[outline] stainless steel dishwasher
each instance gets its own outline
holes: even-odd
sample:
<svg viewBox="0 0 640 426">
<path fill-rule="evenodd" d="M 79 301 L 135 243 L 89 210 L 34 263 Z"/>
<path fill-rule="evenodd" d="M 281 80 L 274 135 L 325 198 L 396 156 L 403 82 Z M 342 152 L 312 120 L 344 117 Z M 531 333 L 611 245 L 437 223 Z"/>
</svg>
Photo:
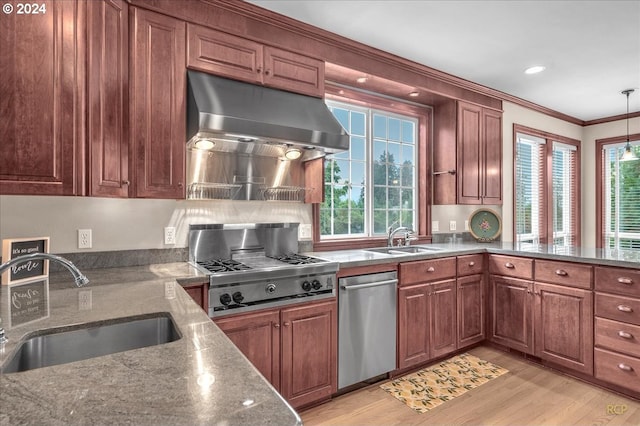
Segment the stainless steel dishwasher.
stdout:
<svg viewBox="0 0 640 426">
<path fill-rule="evenodd" d="M 341 278 L 339 280 L 339 293 L 338 297 L 339 309 L 338 388 L 340 389 L 396 369 L 396 324 L 397 272 L 386 272 Z"/>
</svg>

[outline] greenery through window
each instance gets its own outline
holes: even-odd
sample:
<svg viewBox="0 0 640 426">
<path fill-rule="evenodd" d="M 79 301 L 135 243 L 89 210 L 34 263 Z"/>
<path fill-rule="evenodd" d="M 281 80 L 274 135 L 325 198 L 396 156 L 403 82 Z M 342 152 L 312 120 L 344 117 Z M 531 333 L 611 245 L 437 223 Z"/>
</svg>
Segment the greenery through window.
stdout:
<svg viewBox="0 0 640 426">
<path fill-rule="evenodd" d="M 358 106 L 327 101 L 329 108 L 350 135 L 350 151 L 327 156 L 325 166 L 325 199 L 320 208 L 320 232 L 322 238 L 363 237 L 386 234 L 388 226 L 405 226 L 415 230 L 417 217 L 416 194 L 417 133 L 418 123 L 416 118 Z"/>
<path fill-rule="evenodd" d="M 604 224 L 603 229 L 604 247 L 616 249 L 640 249 L 640 160 L 620 161 L 624 148 L 624 143 L 605 145 L 602 154 L 604 162 L 603 175 L 604 188 L 603 207 Z M 637 158 L 640 158 L 640 141 L 630 143 Z"/>
</svg>

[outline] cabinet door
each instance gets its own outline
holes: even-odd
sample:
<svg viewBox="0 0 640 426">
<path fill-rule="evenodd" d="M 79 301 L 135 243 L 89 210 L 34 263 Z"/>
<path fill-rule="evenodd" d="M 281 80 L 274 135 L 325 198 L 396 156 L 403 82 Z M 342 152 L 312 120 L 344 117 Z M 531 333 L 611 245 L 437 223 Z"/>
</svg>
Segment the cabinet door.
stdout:
<svg viewBox="0 0 640 426">
<path fill-rule="evenodd" d="M 264 49 L 264 61 L 265 65 L 264 74 L 264 84 L 273 87 L 312 96 L 320 97 L 324 97 L 324 62 L 291 52 L 267 46 Z"/>
<path fill-rule="evenodd" d="M 282 332 L 282 372 L 281 393 L 294 408 L 300 407 L 314 402 L 329 398 L 337 389 L 337 301 L 333 301 L 285 309 L 281 310 Z"/>
<path fill-rule="evenodd" d="M 122 0 L 104 0 L 87 2 L 88 28 L 87 59 L 87 127 L 89 178 L 89 196 L 127 197 L 129 190 L 129 141 L 127 132 L 129 115 L 128 94 L 128 56 L 129 52 L 128 37 L 128 4 Z"/>
<path fill-rule="evenodd" d="M 447 281 L 430 284 L 428 288 L 429 302 L 430 308 L 429 325 L 430 331 L 429 336 L 430 358 L 434 358 L 445 355 L 454 351 L 457 347 L 456 284 L 456 279 Z"/>
<path fill-rule="evenodd" d="M 256 313 L 245 314 L 228 318 L 215 319 L 214 321 L 225 333 L 229 338 L 270 383 L 278 390 L 280 390 L 280 317 L 278 309 Z"/>
<path fill-rule="evenodd" d="M 533 354 L 533 283 L 526 281 L 498 276 L 491 276 L 491 306 L 492 310 L 491 319 L 491 340 L 495 342 L 521 351 L 526 353 Z"/>
<path fill-rule="evenodd" d="M 35 15 L 3 14 L 0 20 L 0 51 L 2 55 L 0 71 L 0 194 L 82 195 L 84 191 L 84 144 L 85 34 L 84 27 L 86 7 L 85 2 L 44 0 L 37 3 L 46 7 L 46 12 Z"/>
<path fill-rule="evenodd" d="M 483 153 L 481 149 L 481 138 L 482 108 L 475 105 L 460 102 L 458 108 L 457 128 L 458 134 L 458 164 L 456 173 L 458 184 L 458 204 L 482 204 L 482 187 Z"/>
<path fill-rule="evenodd" d="M 483 109 L 482 119 L 483 155 L 482 174 L 483 178 L 482 187 L 482 204 L 498 205 L 502 203 L 502 113 L 495 111 Z"/>
<path fill-rule="evenodd" d="M 186 88 L 185 83 L 186 70 L 185 47 L 185 23 L 169 17 L 133 7 L 131 21 L 133 38 L 131 46 L 130 82 L 131 86 L 131 142 L 134 154 L 136 196 L 148 198 L 169 198 L 184 199 L 186 114 L 185 99 Z"/>
<path fill-rule="evenodd" d="M 535 313 L 536 355 L 541 358 L 586 374 L 593 374 L 593 296 L 591 291 L 549 284 L 535 283 L 534 291 L 535 297 Z"/>
<path fill-rule="evenodd" d="M 458 327 L 458 348 L 459 348 L 483 341 L 485 337 L 485 320 L 484 316 L 485 292 L 485 280 L 483 274 L 457 278 Z"/>
<path fill-rule="evenodd" d="M 200 26 L 189 24 L 187 28 L 188 33 L 187 64 L 190 68 L 222 76 L 254 83 L 262 83 L 263 59 L 263 45 L 243 38 Z"/>
<path fill-rule="evenodd" d="M 430 359 L 429 348 L 429 314 L 428 283 L 414 286 L 398 288 L 398 368 L 404 368 L 425 362 Z"/>
</svg>

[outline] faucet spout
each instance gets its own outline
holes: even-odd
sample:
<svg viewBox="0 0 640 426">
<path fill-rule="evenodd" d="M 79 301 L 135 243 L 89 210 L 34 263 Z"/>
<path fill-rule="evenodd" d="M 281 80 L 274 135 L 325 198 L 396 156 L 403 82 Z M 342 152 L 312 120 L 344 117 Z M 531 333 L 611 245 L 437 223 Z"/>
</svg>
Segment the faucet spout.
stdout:
<svg viewBox="0 0 640 426">
<path fill-rule="evenodd" d="M 47 253 L 33 253 L 31 254 L 23 255 L 9 260 L 6 262 L 0 265 L 0 274 L 15 265 L 30 260 L 45 259 L 58 262 L 69 270 L 73 276 L 77 287 L 81 287 L 86 285 L 89 283 L 89 279 L 79 271 L 77 267 L 71 262 L 63 257 Z"/>
<path fill-rule="evenodd" d="M 409 239 L 408 240 L 409 236 L 413 234 L 413 230 L 407 227 L 401 226 L 395 229 L 394 230 L 392 226 L 388 228 L 387 238 L 388 236 L 388 247 L 392 247 L 393 245 L 393 241 L 394 237 L 397 233 L 404 232 L 405 234 L 404 242 L 405 246 L 408 243 Z M 416 238 L 411 238 L 414 239 Z"/>
</svg>

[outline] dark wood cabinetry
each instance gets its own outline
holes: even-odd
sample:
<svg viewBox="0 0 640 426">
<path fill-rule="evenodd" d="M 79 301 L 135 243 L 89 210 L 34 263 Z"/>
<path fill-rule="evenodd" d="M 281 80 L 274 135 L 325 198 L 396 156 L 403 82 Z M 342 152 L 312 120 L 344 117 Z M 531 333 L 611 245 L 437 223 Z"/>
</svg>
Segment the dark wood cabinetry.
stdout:
<svg viewBox="0 0 640 426">
<path fill-rule="evenodd" d="M 46 13 L 34 15 L 4 14 L 0 20 L 0 49 L 2 53 L 0 89 L 0 194 L 65 195 L 82 195 L 84 191 L 85 55 L 85 24 L 86 2 L 48 0 L 37 2 L 46 6 Z"/>
<path fill-rule="evenodd" d="M 184 289 L 201 308 L 208 314 L 208 310 L 209 306 L 208 299 L 209 283 L 207 282 L 197 284 L 186 284 L 182 286 Z"/>
<path fill-rule="evenodd" d="M 192 68 L 239 80 L 260 84 L 276 88 L 318 97 L 324 97 L 324 62 L 320 60 L 270 46 L 266 46 L 251 40 L 201 26 L 188 24 L 188 32 L 187 65 Z"/>
<path fill-rule="evenodd" d="M 533 282 L 500 276 L 491 276 L 490 281 L 491 314 L 490 323 L 490 339 L 495 342 L 521 351 L 525 353 L 533 354 L 533 309 L 532 298 Z"/>
<path fill-rule="evenodd" d="M 307 304 L 288 308 L 268 310 L 216 319 L 216 323 L 291 405 L 296 408 L 327 399 L 337 391 L 337 302 L 332 301 Z"/>
<path fill-rule="evenodd" d="M 185 52 L 186 36 L 186 22 L 135 7 L 131 9 L 130 78 L 131 108 L 130 137 L 135 175 L 135 196 L 146 198 L 172 198 L 181 199 L 185 197 L 185 162 L 186 106 L 185 102 L 186 84 L 186 56 Z"/>
<path fill-rule="evenodd" d="M 432 358 L 438 357 L 454 351 L 457 347 L 457 321 L 456 272 L 456 258 L 446 258 L 424 261 L 408 262 L 400 264 L 400 285 L 398 293 L 398 368 L 404 368 L 423 363 Z"/>
<path fill-rule="evenodd" d="M 88 188 L 90 196 L 128 197 L 130 187 L 128 122 L 129 118 L 128 75 L 129 69 L 128 4 L 122 0 L 87 1 L 87 122 Z"/>
<path fill-rule="evenodd" d="M 483 341 L 486 337 L 485 328 L 486 281 L 484 271 L 485 257 L 482 253 L 473 255 L 459 256 L 457 260 L 457 304 L 458 348 L 460 348 Z"/>
</svg>

